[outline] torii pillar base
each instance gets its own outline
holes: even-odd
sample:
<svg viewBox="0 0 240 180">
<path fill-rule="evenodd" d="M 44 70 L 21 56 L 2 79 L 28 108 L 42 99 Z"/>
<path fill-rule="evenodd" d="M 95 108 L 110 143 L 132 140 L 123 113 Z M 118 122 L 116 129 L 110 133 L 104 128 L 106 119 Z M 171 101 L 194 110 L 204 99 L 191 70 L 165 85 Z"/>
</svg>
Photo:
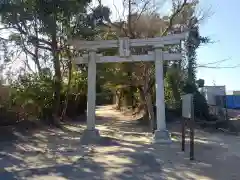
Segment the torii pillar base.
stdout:
<svg viewBox="0 0 240 180">
<path fill-rule="evenodd" d="M 98 129 L 94 129 L 88 130 L 90 129 L 85 129 L 82 134 L 81 138 L 80 139 L 81 144 L 83 145 L 94 144 L 98 142 L 101 137 L 100 138 L 100 134 Z"/>
<path fill-rule="evenodd" d="M 169 130 L 155 130 L 153 138 L 153 143 L 164 144 L 168 144 L 172 143 L 170 135 L 168 131 Z"/>
</svg>

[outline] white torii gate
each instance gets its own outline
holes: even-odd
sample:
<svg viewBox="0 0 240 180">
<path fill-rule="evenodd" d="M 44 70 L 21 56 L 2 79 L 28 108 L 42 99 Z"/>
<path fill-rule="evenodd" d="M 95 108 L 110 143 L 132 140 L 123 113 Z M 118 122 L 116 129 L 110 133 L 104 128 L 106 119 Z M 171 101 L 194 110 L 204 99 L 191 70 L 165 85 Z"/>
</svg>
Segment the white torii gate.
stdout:
<svg viewBox="0 0 240 180">
<path fill-rule="evenodd" d="M 155 68 L 156 90 L 156 106 L 157 112 L 156 116 L 157 120 L 157 129 L 154 134 L 154 142 L 171 142 L 169 134 L 166 128 L 165 112 L 164 91 L 163 63 L 164 60 L 173 61 L 182 59 L 182 53 L 172 53 L 164 52 L 163 49 L 164 45 L 172 45 L 179 44 L 186 39 L 188 33 L 182 33 L 180 34 L 175 34 L 162 37 L 149 38 L 143 39 L 129 39 L 125 37 L 118 40 L 106 40 L 92 41 L 70 40 L 69 43 L 71 45 L 76 49 L 80 50 L 84 50 L 88 52 L 88 54 L 84 54 L 83 56 L 76 58 L 75 63 L 78 64 L 88 63 L 88 84 L 87 107 L 87 128 L 85 132 L 87 132 L 87 136 L 91 135 L 99 135 L 98 131 L 95 127 L 96 85 L 96 63 L 121 62 L 153 61 L 155 62 Z M 130 47 L 153 47 L 154 51 L 147 54 L 141 55 L 131 55 L 130 51 Z M 111 48 L 119 48 L 119 56 L 104 56 L 96 53 L 98 49 L 108 49 Z"/>
</svg>

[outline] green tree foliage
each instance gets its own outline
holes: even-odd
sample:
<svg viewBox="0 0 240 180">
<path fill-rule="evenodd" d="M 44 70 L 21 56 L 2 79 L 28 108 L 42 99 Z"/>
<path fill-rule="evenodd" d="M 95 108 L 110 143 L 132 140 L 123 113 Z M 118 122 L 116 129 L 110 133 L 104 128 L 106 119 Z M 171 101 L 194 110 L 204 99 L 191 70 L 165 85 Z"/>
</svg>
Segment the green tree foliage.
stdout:
<svg viewBox="0 0 240 180">
<path fill-rule="evenodd" d="M 187 3 L 183 10 L 178 15 L 173 22 L 177 25 L 172 29 L 172 33 L 176 33 L 186 29 L 189 33 L 187 41 L 183 44 L 185 57 L 180 63 L 176 64 L 168 64 L 165 79 L 166 92 L 164 93 L 168 96 L 165 97 L 168 107 L 172 107 L 176 104 L 181 108 L 181 103 L 180 98 L 182 93 L 194 93 L 195 105 L 195 114 L 198 116 L 204 116 L 204 118 L 208 118 L 208 107 L 205 98 L 198 92 L 196 78 L 197 64 L 197 60 L 196 51 L 201 44 L 205 44 L 209 42 L 209 38 L 200 36 L 199 29 L 199 21 L 195 14 L 195 10 L 198 2 L 194 2 L 190 3 Z M 175 74 L 171 73 L 173 67 L 175 70 Z"/>
<path fill-rule="evenodd" d="M 37 67 L 38 74 L 34 73 L 34 77 L 44 82 L 47 79 L 42 79 L 45 73 L 44 70 L 47 66 L 51 73 L 50 81 L 52 81 L 52 86 L 47 94 L 51 94 L 51 105 L 53 110 L 52 114 L 57 118 L 61 109 L 60 106 L 62 103 L 61 96 L 62 90 L 70 91 L 70 88 L 77 89 L 78 84 L 71 85 L 72 82 L 80 81 L 74 75 L 80 75 L 72 70 L 72 58 L 79 52 L 71 51 L 67 43 L 67 39 L 74 37 L 85 39 L 93 40 L 98 32 L 97 26 L 103 21 L 108 18 L 110 11 L 106 8 L 102 6 L 88 13 L 87 8 L 90 2 L 89 0 L 59 1 L 51 1 L 45 0 L 41 1 L 31 0 L 22 1 L 16 0 L 8 1 L 0 4 L 0 10 L 1 22 L 3 26 L 2 30 L 11 30 L 9 38 L 2 38 L 2 43 L 9 46 L 7 49 L 16 48 L 21 49 L 26 55 L 25 63 L 30 67 L 28 60 L 29 57 Z M 33 84 L 34 89 L 30 90 L 32 91 L 39 89 L 39 85 Z M 70 82 L 68 88 L 65 88 L 66 79 Z M 25 76 L 30 82 L 33 77 Z M 84 66 L 81 74 L 84 78 Z M 24 84 L 15 84 L 22 87 Z M 103 15 L 101 15 L 101 9 L 103 9 Z M 78 92 L 87 93 L 82 90 Z"/>
<path fill-rule="evenodd" d="M 180 110 L 181 106 L 181 100 L 182 88 L 183 84 L 182 81 L 181 72 L 179 68 L 178 69 L 178 64 L 172 64 L 168 69 L 166 73 L 165 80 L 165 101 L 168 106 L 168 108 L 179 110 Z"/>
<path fill-rule="evenodd" d="M 198 88 L 204 87 L 205 82 L 204 79 L 199 79 L 196 81 L 198 87 L 200 87 Z"/>
</svg>

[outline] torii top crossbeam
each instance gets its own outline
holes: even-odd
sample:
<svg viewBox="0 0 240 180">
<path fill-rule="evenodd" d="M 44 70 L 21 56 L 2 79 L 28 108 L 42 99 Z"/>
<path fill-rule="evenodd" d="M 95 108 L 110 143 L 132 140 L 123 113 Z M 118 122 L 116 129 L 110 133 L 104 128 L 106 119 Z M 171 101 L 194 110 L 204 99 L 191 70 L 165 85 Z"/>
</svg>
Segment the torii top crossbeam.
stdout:
<svg viewBox="0 0 240 180">
<path fill-rule="evenodd" d="M 183 33 L 179 34 L 174 34 L 166 36 L 160 37 L 151 38 L 135 39 L 129 39 L 125 37 L 123 38 L 118 38 L 120 39 L 118 40 L 104 40 L 90 41 L 86 41 L 73 39 L 68 41 L 70 43 L 69 44 L 73 45 L 76 49 L 82 50 L 95 49 L 102 49 L 113 48 L 117 48 L 121 45 L 119 43 L 120 41 L 119 40 L 123 40 L 127 39 L 129 42 L 129 46 L 131 47 L 135 47 L 154 46 L 159 46 L 170 45 L 179 44 L 181 40 L 185 40 L 187 35 L 187 33 Z"/>
<path fill-rule="evenodd" d="M 96 63 L 115 62 L 122 62 L 145 61 L 154 61 L 154 53 L 152 52 L 148 52 L 148 54 L 140 55 L 131 55 L 130 51 L 130 47 L 147 47 L 160 48 L 165 46 L 163 45 L 173 45 L 180 44 L 181 41 L 186 39 L 187 33 L 182 33 L 180 34 L 175 34 L 162 37 L 149 38 L 141 39 L 130 39 L 126 37 L 120 38 L 118 39 L 120 40 L 106 40 L 90 41 L 74 40 L 70 40 L 69 43 L 70 44 L 76 49 L 81 50 L 93 50 L 98 51 L 96 50 L 100 49 L 119 48 L 119 56 L 102 56 L 101 54 L 97 55 L 96 62 Z M 163 60 L 181 60 L 182 58 L 182 54 L 180 53 L 173 53 L 163 52 Z M 88 55 L 82 55 L 84 56 L 75 58 L 76 65 L 77 64 L 88 63 Z"/>
</svg>

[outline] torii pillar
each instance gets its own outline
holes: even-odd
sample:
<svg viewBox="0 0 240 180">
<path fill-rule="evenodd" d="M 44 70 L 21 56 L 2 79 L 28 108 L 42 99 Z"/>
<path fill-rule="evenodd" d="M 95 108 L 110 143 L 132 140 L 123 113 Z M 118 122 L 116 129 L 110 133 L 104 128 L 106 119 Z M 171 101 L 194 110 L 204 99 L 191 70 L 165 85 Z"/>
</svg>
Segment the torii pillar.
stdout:
<svg viewBox="0 0 240 180">
<path fill-rule="evenodd" d="M 88 52 L 88 78 L 87 97 L 87 127 L 84 131 L 81 138 L 81 143 L 83 144 L 87 144 L 91 143 L 96 140 L 100 138 L 100 135 L 98 129 L 95 128 L 95 123 L 96 115 L 95 111 L 96 107 L 96 57 L 97 59 L 96 49 L 90 49 Z"/>
<path fill-rule="evenodd" d="M 153 140 L 154 143 L 171 143 L 171 140 L 170 135 L 166 128 L 165 108 L 164 91 L 164 86 L 163 67 L 163 52 L 162 50 L 163 46 L 156 46 L 154 50 L 155 64 L 155 75 L 156 85 L 155 83 L 156 89 L 156 114 L 157 130 L 155 130 Z"/>
</svg>

